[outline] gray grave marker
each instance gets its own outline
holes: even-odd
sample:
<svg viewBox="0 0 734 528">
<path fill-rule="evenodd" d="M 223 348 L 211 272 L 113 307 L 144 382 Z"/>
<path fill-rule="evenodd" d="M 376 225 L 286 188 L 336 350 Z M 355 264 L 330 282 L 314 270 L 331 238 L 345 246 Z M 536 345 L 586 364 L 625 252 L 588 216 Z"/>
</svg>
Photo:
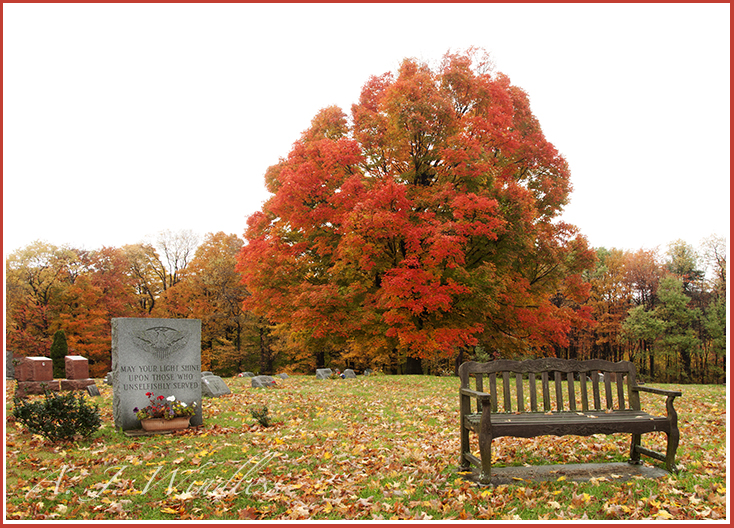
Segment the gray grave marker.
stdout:
<svg viewBox="0 0 734 528">
<path fill-rule="evenodd" d="M 322 369 L 317 369 L 316 372 L 316 378 L 319 379 L 328 379 L 331 374 L 332 374 L 332 370 L 329 368 L 326 368 Z"/>
<path fill-rule="evenodd" d="M 252 378 L 251 383 L 251 387 L 256 388 L 264 388 L 273 386 L 275 380 L 271 376 L 267 376 L 261 375 L 263 376 L 257 376 Z"/>
<path fill-rule="evenodd" d="M 231 394 L 231 391 L 221 377 L 213 375 L 210 375 L 202 377 L 202 397 L 219 397 L 224 395 Z"/>
<path fill-rule="evenodd" d="M 140 423 L 132 409 L 146 407 L 150 403 L 146 393 L 151 392 L 158 396 L 174 396 L 178 400 L 189 404 L 196 402 L 197 411 L 191 418 L 190 425 L 202 425 L 201 400 L 201 320 L 195 319 L 112 318 L 112 329 L 113 411 L 115 426 L 123 430 L 140 429 Z"/>
<path fill-rule="evenodd" d="M 97 386 L 95 385 L 90 385 L 86 386 L 87 393 L 92 397 L 97 397 L 101 396 L 100 392 Z"/>
<path fill-rule="evenodd" d="M 343 371 L 344 377 L 346 379 L 353 379 L 357 378 L 357 377 L 353 369 L 345 369 L 344 373 Z"/>
</svg>

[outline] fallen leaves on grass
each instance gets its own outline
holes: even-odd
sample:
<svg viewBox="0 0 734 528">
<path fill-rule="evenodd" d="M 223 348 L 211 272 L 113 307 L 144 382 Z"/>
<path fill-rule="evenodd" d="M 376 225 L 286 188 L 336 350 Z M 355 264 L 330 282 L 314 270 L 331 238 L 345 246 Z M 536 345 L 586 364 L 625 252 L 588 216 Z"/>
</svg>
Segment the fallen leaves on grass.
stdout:
<svg viewBox="0 0 734 528">
<path fill-rule="evenodd" d="M 513 484 L 481 489 L 458 473 L 457 381 L 452 378 L 385 376 L 355 380 L 318 380 L 304 376 L 291 376 L 279 391 L 259 391 L 238 378 L 228 380 L 232 395 L 203 400 L 204 426 L 168 435 L 131 439 L 114 431 L 111 425 L 111 388 L 104 387 L 100 406 L 106 425 L 95 438 L 62 447 L 54 446 L 8 422 L 6 438 L 7 519 L 54 519 L 192 519 L 277 520 L 330 519 L 389 520 L 516 520 L 521 519 L 674 520 L 714 520 L 726 517 L 726 404 L 723 386 L 675 386 L 685 394 L 677 403 L 682 437 L 677 459 L 684 472 L 666 478 L 624 480 L 618 475 L 607 475 L 576 483 L 562 476 L 544 483 L 519 479 Z M 493 442 L 493 462 L 498 465 L 534 465 L 618 461 L 626 460 L 630 435 L 595 435 L 588 437 L 501 438 Z M 255 405 L 268 405 L 277 424 L 268 428 L 253 425 L 248 409 Z M 653 414 L 665 414 L 664 399 L 644 401 L 643 406 Z M 644 441 L 664 445 L 664 435 L 652 434 Z M 12 405 L 12 390 L 6 391 L 6 406 Z"/>
</svg>

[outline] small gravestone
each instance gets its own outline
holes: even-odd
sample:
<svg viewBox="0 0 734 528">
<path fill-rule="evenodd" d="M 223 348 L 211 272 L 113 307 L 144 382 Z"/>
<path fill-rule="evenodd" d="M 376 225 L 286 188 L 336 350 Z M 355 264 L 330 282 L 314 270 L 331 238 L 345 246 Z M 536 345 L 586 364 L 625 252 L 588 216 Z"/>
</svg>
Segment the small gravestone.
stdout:
<svg viewBox="0 0 734 528">
<path fill-rule="evenodd" d="M 316 372 L 316 378 L 319 379 L 328 379 L 332 374 L 332 370 L 329 368 L 325 368 L 323 369 L 317 369 Z"/>
<path fill-rule="evenodd" d="M 238 376 L 242 377 L 246 377 L 251 378 L 255 377 L 255 374 L 252 372 L 246 371 L 248 372 L 243 372 Z"/>
<path fill-rule="evenodd" d="M 65 358 L 65 367 L 66 379 L 73 380 L 89 379 L 89 370 L 88 359 L 77 355 L 67 355 Z"/>
<path fill-rule="evenodd" d="M 6 350 L 6 379 L 11 380 L 15 378 L 15 368 L 13 362 L 13 352 L 9 350 Z"/>
<path fill-rule="evenodd" d="M 113 385 L 114 373 L 110 371 L 111 372 L 108 372 L 105 378 L 104 383 L 111 386 Z"/>
<path fill-rule="evenodd" d="M 85 388 L 90 396 L 95 397 L 101 396 L 101 395 L 97 386 L 95 385 L 89 385 Z"/>
<path fill-rule="evenodd" d="M 218 397 L 232 393 L 221 377 L 213 375 L 202 377 L 202 397 Z"/>
<path fill-rule="evenodd" d="M 19 381 L 49 381 L 53 380 L 53 373 L 52 360 L 47 357 L 33 356 L 35 357 L 26 357 L 22 358 L 16 371 L 16 379 Z"/>
<path fill-rule="evenodd" d="M 208 376 L 214 376 L 213 372 L 207 371 L 203 371 L 202 370 L 201 375 L 202 378 Z"/>
<path fill-rule="evenodd" d="M 371 369 L 367 368 L 368 369 L 365 369 L 363 374 L 364 376 L 368 376 L 372 374 L 373 371 Z"/>
<path fill-rule="evenodd" d="M 274 377 L 268 376 L 260 375 L 262 376 L 257 376 L 252 378 L 251 383 L 252 388 L 265 388 L 274 386 L 275 382 Z"/>
<path fill-rule="evenodd" d="M 278 378 L 279 377 L 282 379 L 288 379 L 289 376 L 285 373 L 280 373 L 282 374 L 278 374 Z"/>
<path fill-rule="evenodd" d="M 357 378 L 357 377 L 353 369 L 345 369 L 343 373 L 345 379 L 353 379 Z"/>
<path fill-rule="evenodd" d="M 194 426 L 203 425 L 201 401 L 201 319 L 113 318 L 111 322 L 112 340 L 113 404 L 114 426 L 125 431 L 138 429 L 142 426 L 134 411 L 135 408 L 143 408 L 149 404 L 149 396 L 145 393 L 152 393 L 156 396 L 175 396 L 176 400 L 196 405 L 196 413 L 190 418 L 190 424 Z"/>
</svg>

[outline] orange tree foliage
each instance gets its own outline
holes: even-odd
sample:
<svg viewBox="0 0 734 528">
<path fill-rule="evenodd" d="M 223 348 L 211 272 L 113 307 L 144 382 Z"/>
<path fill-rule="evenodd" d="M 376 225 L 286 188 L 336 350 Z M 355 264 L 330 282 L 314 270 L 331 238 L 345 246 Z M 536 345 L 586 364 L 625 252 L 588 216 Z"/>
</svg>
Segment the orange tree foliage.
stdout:
<svg viewBox="0 0 734 528">
<path fill-rule="evenodd" d="M 111 367 L 111 319 L 117 317 L 140 317 L 143 313 L 138 304 L 135 287 L 128 274 L 128 261 L 121 249 L 104 247 L 100 250 L 82 254 L 83 270 L 67 288 L 63 297 L 63 304 L 55 325 L 66 332 L 69 349 L 89 360 L 90 377 L 104 377 Z"/>
<path fill-rule="evenodd" d="M 122 250 L 109 248 L 89 252 L 65 247 L 60 248 L 43 242 L 34 243 L 11 254 L 6 262 L 6 332 L 7 348 L 19 356 L 48 355 L 53 334 L 60 329 L 66 333 L 70 353 L 81 355 L 89 359 L 91 376 L 102 377 L 110 369 L 110 318 L 140 316 L 135 286 L 129 274 L 129 262 Z"/>
<path fill-rule="evenodd" d="M 203 243 L 197 248 L 191 262 L 178 271 L 178 281 L 161 294 L 152 314 L 158 317 L 198 318 L 202 320 L 202 368 L 206 370 L 231 371 L 243 371 L 246 353 L 257 336 L 252 320 L 241 308 L 247 292 L 235 270 L 235 258 L 244 243 L 239 237 L 219 232 L 207 235 Z"/>
<path fill-rule="evenodd" d="M 396 72 L 370 78 L 352 108 L 351 122 L 337 106 L 321 110 L 284 160 L 269 168 L 264 178 L 272 197 L 248 220 L 247 243 L 239 257 L 239 269 L 251 295 L 245 306 L 287 331 L 289 341 L 309 359 L 322 350 L 335 350 L 359 363 L 384 363 L 397 355 L 416 357 L 452 356 L 458 350 L 480 344 L 512 354 L 566 345 L 569 326 L 588 320 L 588 310 L 580 307 L 589 292 L 580 273 L 591 266 L 595 257 L 575 228 L 557 219 L 570 193 L 568 163 L 544 136 L 525 93 L 503 75 L 493 73 L 483 53 L 473 49 L 461 54 L 447 54 L 437 69 L 407 58 Z"/>
</svg>

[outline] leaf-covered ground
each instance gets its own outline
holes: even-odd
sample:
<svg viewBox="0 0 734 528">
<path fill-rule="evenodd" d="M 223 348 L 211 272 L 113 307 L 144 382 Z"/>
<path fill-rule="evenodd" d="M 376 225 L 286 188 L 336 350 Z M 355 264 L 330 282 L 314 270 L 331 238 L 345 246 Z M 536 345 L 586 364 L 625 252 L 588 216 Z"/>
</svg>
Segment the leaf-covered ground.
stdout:
<svg viewBox="0 0 734 528">
<path fill-rule="evenodd" d="M 99 404 L 105 425 L 90 439 L 57 446 L 27 432 L 11 418 L 14 381 L 6 388 L 6 518 L 27 520 L 104 519 L 108 520 L 171 519 L 232 519 L 277 520 L 313 519 L 404 520 L 490 519 L 499 520 L 544 519 L 637 520 L 650 519 L 709 520 L 726 519 L 726 391 L 724 386 L 682 385 L 653 385 L 684 391 L 676 402 L 682 435 L 677 460 L 682 472 L 657 479 L 635 478 L 625 481 L 609 474 L 581 483 L 562 478 L 547 482 L 518 481 L 512 484 L 482 489 L 458 473 L 458 379 L 450 377 L 406 376 L 378 376 L 348 380 L 317 380 L 311 376 L 292 376 L 271 389 L 252 389 L 248 378 L 225 379 L 233 394 L 204 401 L 204 427 L 166 435 L 129 437 L 113 429 L 111 412 L 112 388 L 97 380 L 102 396 L 93 400 Z M 492 444 L 496 465 L 621 462 L 627 460 L 629 435 L 545 438 L 497 440 Z M 275 425 L 266 428 L 256 423 L 249 409 L 264 405 L 269 407 Z M 643 394 L 643 409 L 658 414 L 665 413 L 663 397 Z M 655 449 L 663 448 L 664 436 L 646 435 Z"/>
</svg>

